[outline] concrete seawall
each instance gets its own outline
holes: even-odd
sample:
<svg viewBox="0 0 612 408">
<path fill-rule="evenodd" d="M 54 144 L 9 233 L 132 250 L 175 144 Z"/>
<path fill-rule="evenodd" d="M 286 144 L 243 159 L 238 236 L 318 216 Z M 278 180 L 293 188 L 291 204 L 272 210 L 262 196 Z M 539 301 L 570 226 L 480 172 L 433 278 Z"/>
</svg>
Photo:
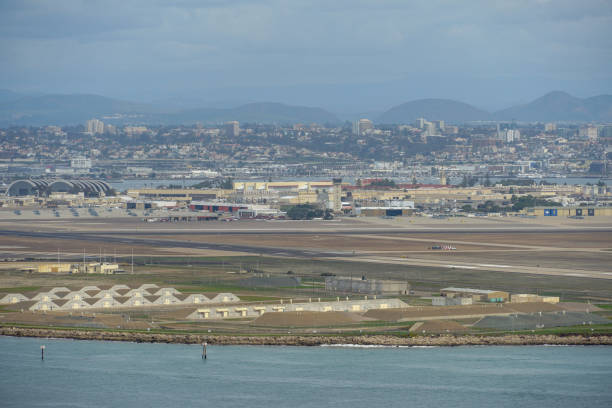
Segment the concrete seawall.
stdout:
<svg viewBox="0 0 612 408">
<path fill-rule="evenodd" d="M 0 335 L 22 337 L 63 338 L 82 340 L 119 341 L 155 343 L 198 344 L 204 342 L 213 345 L 276 345 L 309 346 L 351 344 L 364 345 L 408 346 L 451 346 L 476 345 L 612 345 L 612 335 L 569 335 L 565 336 L 551 335 L 515 335 L 493 336 L 454 335 L 422 336 L 408 337 L 377 335 L 347 336 L 301 336 L 293 335 L 271 336 L 266 335 L 258 336 L 179 334 L 171 334 L 149 333 L 122 331 L 75 330 L 69 329 L 63 330 L 40 328 L 26 328 L 7 326 L 0 326 Z"/>
</svg>

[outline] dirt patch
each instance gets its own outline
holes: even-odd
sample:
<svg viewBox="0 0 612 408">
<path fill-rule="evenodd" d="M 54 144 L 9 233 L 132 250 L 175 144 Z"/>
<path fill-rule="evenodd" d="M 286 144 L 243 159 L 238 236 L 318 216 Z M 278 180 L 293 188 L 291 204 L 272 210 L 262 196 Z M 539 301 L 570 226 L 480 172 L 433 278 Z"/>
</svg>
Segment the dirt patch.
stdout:
<svg viewBox="0 0 612 408">
<path fill-rule="evenodd" d="M 558 304 L 542 303 L 514 303 L 512 304 L 504 305 L 519 313 L 527 313 L 548 312 L 559 311 L 564 309 L 563 305 Z"/>
<path fill-rule="evenodd" d="M 590 312 L 603 311 L 603 309 L 594 305 L 590 303 L 566 302 L 558 304 L 563 310 L 570 312 Z"/>
<path fill-rule="evenodd" d="M 322 312 L 299 311 L 295 312 L 277 312 L 267 313 L 259 317 L 250 324 L 256 326 L 283 327 L 314 327 L 338 325 L 358 323 L 374 319 L 363 318 L 360 314 L 345 312 Z"/>
<path fill-rule="evenodd" d="M 73 327 L 104 328 L 141 329 L 145 329 L 151 326 L 144 321 L 127 319 L 127 315 L 96 313 L 90 312 L 86 313 L 54 312 L 46 312 L 48 313 L 24 311 L 22 312 L 0 313 L 0 323 L 13 323 L 52 326 Z"/>
<path fill-rule="evenodd" d="M 420 322 L 414 325 L 410 328 L 410 332 L 427 333 L 438 333 L 457 332 L 469 330 L 466 327 L 456 322 L 447 320 L 431 320 L 424 322 Z"/>
</svg>

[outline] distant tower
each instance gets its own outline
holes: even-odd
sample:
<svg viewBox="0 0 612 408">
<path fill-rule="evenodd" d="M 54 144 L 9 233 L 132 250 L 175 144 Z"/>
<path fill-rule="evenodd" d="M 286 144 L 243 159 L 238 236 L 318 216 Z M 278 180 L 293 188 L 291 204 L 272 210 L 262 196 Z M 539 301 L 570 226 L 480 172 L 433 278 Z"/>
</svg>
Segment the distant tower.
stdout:
<svg viewBox="0 0 612 408">
<path fill-rule="evenodd" d="M 238 121 L 230 121 L 225 123 L 224 127 L 225 133 L 226 135 L 232 137 L 237 137 L 238 136 L 240 132 L 239 123 Z"/>
<path fill-rule="evenodd" d="M 444 169 L 440 170 L 440 185 L 446 185 L 447 183 L 447 179 Z"/>
<path fill-rule="evenodd" d="M 353 124 L 353 134 L 357 135 L 358 136 L 364 135 L 368 130 L 372 130 L 374 127 L 373 123 L 369 119 L 365 119 L 363 118 L 356 121 Z"/>
<path fill-rule="evenodd" d="M 333 207 L 332 207 L 334 212 L 340 212 L 342 208 L 342 185 L 341 187 L 342 179 L 340 178 L 333 178 L 333 191 L 332 195 Z"/>
<path fill-rule="evenodd" d="M 86 122 L 86 129 L 87 133 L 92 134 L 100 134 L 104 133 L 104 123 L 101 121 L 97 119 L 91 119 Z"/>
</svg>

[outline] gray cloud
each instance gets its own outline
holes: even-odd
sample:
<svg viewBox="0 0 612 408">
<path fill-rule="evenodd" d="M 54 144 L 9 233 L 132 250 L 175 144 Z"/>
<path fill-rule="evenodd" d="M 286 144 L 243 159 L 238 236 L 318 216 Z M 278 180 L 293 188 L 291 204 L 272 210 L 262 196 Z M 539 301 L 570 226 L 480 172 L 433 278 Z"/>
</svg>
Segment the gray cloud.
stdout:
<svg viewBox="0 0 612 408">
<path fill-rule="evenodd" d="M 456 97 L 450 91 L 458 88 L 452 81 L 465 81 L 473 87 L 488 81 L 521 81 L 534 87 L 589 83 L 588 87 L 575 86 L 568 91 L 589 92 L 599 86 L 602 92 L 612 92 L 612 2 L 605 0 L 547 0 L 469 1 L 434 0 L 424 1 L 383 0 L 289 1 L 274 0 L 198 1 L 193 0 L 89 1 L 4 1 L 0 6 L 0 87 L 22 90 L 93 92 L 136 99 L 184 93 L 207 93 L 212 98 L 218 89 L 308 86 L 314 84 L 351 84 L 402 81 L 407 85 L 429 82 L 430 95 Z M 475 99 L 478 92 L 462 92 L 466 99 Z M 331 98 L 321 95 L 322 102 Z"/>
</svg>

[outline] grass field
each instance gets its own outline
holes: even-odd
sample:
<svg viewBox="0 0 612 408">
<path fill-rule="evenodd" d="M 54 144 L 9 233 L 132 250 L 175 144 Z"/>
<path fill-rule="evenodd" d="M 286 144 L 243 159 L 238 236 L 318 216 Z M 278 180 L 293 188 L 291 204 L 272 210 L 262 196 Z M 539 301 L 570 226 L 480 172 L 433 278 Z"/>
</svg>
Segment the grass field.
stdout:
<svg viewBox="0 0 612 408">
<path fill-rule="evenodd" d="M 601 303 L 604 311 L 598 313 L 607 316 L 612 310 L 612 234 L 605 228 L 612 228 L 612 223 L 584 222 L 573 220 L 541 220 L 531 221 L 508 219 L 464 220 L 415 220 L 345 219 L 331 223 L 285 222 L 281 223 L 253 222 L 150 225 L 135 220 L 90 222 L 67 220 L 60 222 L 0 222 L 5 231 L 16 230 L 34 234 L 41 231 L 51 234 L 43 239 L 18 235 L 0 234 L 0 250 L 5 258 L 30 258 L 34 260 L 55 262 L 59 248 L 64 261 L 81 262 L 84 249 L 90 260 L 117 258 L 128 273 L 115 275 L 58 275 L 21 272 L 20 268 L 31 266 L 34 262 L 0 263 L 0 292 L 27 292 L 57 286 L 77 287 L 87 285 L 122 283 L 132 285 L 147 283 L 175 287 L 184 293 L 208 293 L 233 292 L 246 302 L 267 302 L 290 298 L 297 299 L 317 298 L 330 299 L 343 295 L 324 291 L 324 275 L 348 276 L 408 281 L 416 295 L 400 297 L 411 305 L 426 306 L 430 301 L 422 297 L 438 293 L 441 288 L 451 286 L 501 290 L 513 293 L 533 293 L 560 297 L 562 301 Z M 152 330 L 159 330 L 160 320 L 166 325 L 178 324 L 184 316 L 181 310 L 147 310 L 140 312 L 115 312 L 97 320 L 112 327 L 123 324 L 122 315 L 128 316 Z M 277 329 L 248 327 L 248 321 L 179 323 L 199 331 L 215 330 L 230 333 L 276 333 Z M 408 335 L 409 324 L 364 322 L 328 328 L 330 333 L 365 331 Z M 294 287 L 244 287 L 239 281 L 262 274 L 270 277 L 289 276 L 301 278 L 301 285 Z M 30 324 L 44 324 L 46 319 L 55 326 L 63 323 L 78 324 L 74 319 L 38 315 L 31 318 Z M 609 326 L 583 328 L 541 329 L 561 333 L 590 330 L 608 333 Z M 429 249 L 433 244 L 451 244 L 458 249 L 451 251 L 436 251 Z M 134 252 L 134 274 L 130 273 L 132 248 Z M 3 316 L 12 315 L 7 308 L 0 308 Z"/>
<path fill-rule="evenodd" d="M 0 293 L 15 293 L 32 292 L 36 291 L 40 289 L 40 286 L 19 286 L 17 287 L 6 287 L 0 288 Z"/>
<path fill-rule="evenodd" d="M 0 270 L 0 292 L 17 292 L 37 290 L 43 287 L 117 283 L 131 284 L 148 283 L 178 287 L 183 292 L 233 292 L 250 294 L 254 292 L 272 296 L 294 295 L 305 296 L 325 296 L 322 274 L 334 274 L 340 276 L 366 277 L 372 279 L 388 279 L 407 280 L 415 291 L 435 292 L 444 287 L 453 286 L 482 288 L 508 291 L 514 293 L 537 293 L 543 295 L 558 296 L 565 301 L 586 301 L 591 300 L 595 303 L 603 301 L 612 301 L 612 280 L 577 277 L 521 274 L 463 269 L 454 269 L 426 266 L 382 264 L 373 265 L 367 262 L 320 259 L 307 259 L 260 256 L 218 257 L 191 257 L 187 266 L 184 257 L 165 257 L 157 259 L 156 265 L 137 265 L 134 274 L 108 275 L 71 275 L 33 274 L 7 269 Z M 301 287 L 270 288 L 246 288 L 235 283 L 254 274 L 250 273 L 237 274 L 241 267 L 243 271 L 249 268 L 274 276 L 286 276 L 289 270 L 293 276 L 303 279 Z"/>
</svg>

